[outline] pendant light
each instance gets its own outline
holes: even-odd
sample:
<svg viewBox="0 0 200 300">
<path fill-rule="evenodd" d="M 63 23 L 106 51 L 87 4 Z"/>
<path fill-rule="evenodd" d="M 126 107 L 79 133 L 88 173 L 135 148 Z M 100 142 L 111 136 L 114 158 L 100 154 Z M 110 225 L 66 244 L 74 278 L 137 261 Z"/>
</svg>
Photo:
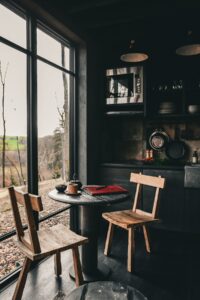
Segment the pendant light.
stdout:
<svg viewBox="0 0 200 300">
<path fill-rule="evenodd" d="M 137 49 L 135 47 L 135 41 L 133 40 L 131 40 L 130 45 L 128 51 L 121 55 L 120 59 L 125 62 L 140 62 L 144 61 L 148 59 L 148 55 L 145 53 L 141 53 L 143 52 L 137 51 Z"/>
<path fill-rule="evenodd" d="M 192 31 L 190 29 L 187 33 L 186 42 L 185 40 L 185 45 L 181 46 L 176 49 L 176 53 L 177 55 L 186 56 L 192 56 L 200 54 L 200 43 L 197 43 L 194 39 L 192 35 Z"/>
</svg>

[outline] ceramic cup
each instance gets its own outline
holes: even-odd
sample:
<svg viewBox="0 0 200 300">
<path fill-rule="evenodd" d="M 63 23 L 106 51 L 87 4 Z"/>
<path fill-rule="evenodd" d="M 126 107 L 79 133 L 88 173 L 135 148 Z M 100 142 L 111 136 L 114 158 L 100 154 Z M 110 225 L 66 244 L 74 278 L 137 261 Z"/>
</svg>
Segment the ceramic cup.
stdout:
<svg viewBox="0 0 200 300">
<path fill-rule="evenodd" d="M 67 193 L 72 194 L 77 194 L 78 192 L 78 184 L 73 183 L 69 182 L 67 186 Z"/>
</svg>

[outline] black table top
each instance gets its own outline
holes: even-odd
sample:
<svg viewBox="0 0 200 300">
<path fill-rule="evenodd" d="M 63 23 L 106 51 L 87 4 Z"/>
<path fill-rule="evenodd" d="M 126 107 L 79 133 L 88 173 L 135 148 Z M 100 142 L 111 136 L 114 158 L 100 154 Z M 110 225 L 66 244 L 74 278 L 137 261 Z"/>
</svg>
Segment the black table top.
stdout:
<svg viewBox="0 0 200 300">
<path fill-rule="evenodd" d="M 129 193 L 119 193 L 107 195 L 92 196 L 87 194 L 86 193 L 81 191 L 79 195 L 73 196 L 75 195 L 68 195 L 65 193 L 60 193 L 55 189 L 48 193 L 48 195 L 51 199 L 65 203 L 69 204 L 80 205 L 109 205 L 127 200 L 129 199 L 130 195 Z"/>
<path fill-rule="evenodd" d="M 98 282 L 94 282 L 87 284 L 81 286 L 70 293 L 67 298 L 69 300 L 93 299 L 98 300 L 112 300 L 116 299 L 131 300 L 148 300 L 144 295 L 134 288 L 132 287 L 119 282 L 105 281 L 96 281 Z"/>
</svg>

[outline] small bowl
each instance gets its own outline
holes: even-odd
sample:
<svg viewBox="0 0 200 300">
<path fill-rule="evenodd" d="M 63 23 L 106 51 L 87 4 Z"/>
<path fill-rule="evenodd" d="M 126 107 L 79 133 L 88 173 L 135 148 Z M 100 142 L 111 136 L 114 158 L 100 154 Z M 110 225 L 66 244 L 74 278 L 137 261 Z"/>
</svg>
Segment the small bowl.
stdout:
<svg viewBox="0 0 200 300">
<path fill-rule="evenodd" d="M 60 185 L 55 186 L 56 190 L 61 193 L 64 193 L 65 189 L 66 191 L 67 185 L 63 184 L 58 184 Z"/>
</svg>

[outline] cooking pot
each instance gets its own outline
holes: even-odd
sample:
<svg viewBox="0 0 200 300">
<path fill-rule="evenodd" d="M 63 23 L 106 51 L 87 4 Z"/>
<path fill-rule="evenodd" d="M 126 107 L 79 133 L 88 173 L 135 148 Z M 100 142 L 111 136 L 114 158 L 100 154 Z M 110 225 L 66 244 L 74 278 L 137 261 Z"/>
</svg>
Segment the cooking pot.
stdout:
<svg viewBox="0 0 200 300">
<path fill-rule="evenodd" d="M 150 135 L 149 139 L 149 143 L 152 149 L 156 150 L 160 150 L 164 148 L 169 141 L 169 137 L 167 133 L 163 130 L 161 129 L 157 129 Z"/>
</svg>

